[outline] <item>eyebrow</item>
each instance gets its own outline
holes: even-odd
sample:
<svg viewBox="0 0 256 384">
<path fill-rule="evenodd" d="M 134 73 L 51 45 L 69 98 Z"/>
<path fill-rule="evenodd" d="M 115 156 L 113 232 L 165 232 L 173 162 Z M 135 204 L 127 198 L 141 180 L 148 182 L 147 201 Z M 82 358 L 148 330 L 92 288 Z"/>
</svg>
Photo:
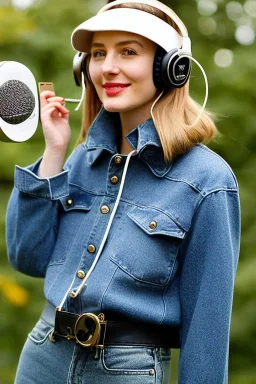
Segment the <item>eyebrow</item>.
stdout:
<svg viewBox="0 0 256 384">
<path fill-rule="evenodd" d="M 117 46 L 121 46 L 134 43 L 138 45 L 143 48 L 144 48 L 144 47 L 140 41 L 133 39 L 131 40 L 127 40 L 121 41 L 115 44 Z M 97 47 L 104 47 L 104 44 L 102 43 L 98 43 L 96 42 L 91 44 L 91 49 Z"/>
</svg>

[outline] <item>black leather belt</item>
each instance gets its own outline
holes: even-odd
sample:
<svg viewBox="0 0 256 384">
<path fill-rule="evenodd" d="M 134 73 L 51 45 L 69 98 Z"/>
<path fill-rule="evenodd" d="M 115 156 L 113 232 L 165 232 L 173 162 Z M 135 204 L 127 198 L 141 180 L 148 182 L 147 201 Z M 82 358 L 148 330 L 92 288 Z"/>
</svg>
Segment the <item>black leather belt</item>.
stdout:
<svg viewBox="0 0 256 384">
<path fill-rule="evenodd" d="M 148 346 L 168 348 L 180 348 L 180 340 L 179 327 L 167 326 L 159 326 L 126 321 L 107 320 L 103 314 L 96 315 L 91 313 L 85 313 L 80 315 L 63 311 L 59 311 L 48 302 L 42 316 L 50 324 L 54 323 L 55 316 L 54 330 L 50 336 L 50 340 L 54 342 L 59 336 L 68 340 L 73 340 L 85 347 L 102 347 L 105 345 L 129 345 Z"/>
</svg>

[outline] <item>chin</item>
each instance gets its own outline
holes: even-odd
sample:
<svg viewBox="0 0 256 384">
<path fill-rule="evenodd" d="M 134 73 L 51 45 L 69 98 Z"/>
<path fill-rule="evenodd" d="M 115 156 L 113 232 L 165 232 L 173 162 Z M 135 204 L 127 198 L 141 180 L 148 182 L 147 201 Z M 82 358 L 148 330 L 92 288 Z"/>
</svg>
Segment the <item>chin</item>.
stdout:
<svg viewBox="0 0 256 384">
<path fill-rule="evenodd" d="M 103 103 L 104 109 L 109 112 L 125 112 L 126 108 L 122 106 L 117 104 L 118 103 Z"/>
<path fill-rule="evenodd" d="M 119 108 L 115 108 L 114 106 L 103 105 L 105 110 L 109 112 L 120 112 L 120 109 Z"/>
</svg>

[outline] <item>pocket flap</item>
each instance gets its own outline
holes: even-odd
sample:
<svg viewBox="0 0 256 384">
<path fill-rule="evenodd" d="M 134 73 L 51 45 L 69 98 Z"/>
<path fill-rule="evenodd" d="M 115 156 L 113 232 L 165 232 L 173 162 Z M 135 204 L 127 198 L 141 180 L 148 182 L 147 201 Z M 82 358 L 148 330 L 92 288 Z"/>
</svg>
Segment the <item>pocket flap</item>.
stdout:
<svg viewBox="0 0 256 384">
<path fill-rule="evenodd" d="M 165 213 L 154 208 L 147 207 L 143 208 L 136 207 L 132 211 L 128 213 L 128 216 L 142 229 L 149 235 L 165 235 L 182 239 L 185 235 L 185 230 L 176 223 L 170 216 Z"/>
<path fill-rule="evenodd" d="M 65 211 L 79 210 L 83 210 L 88 211 L 90 210 L 96 197 L 96 196 L 84 190 L 77 186 L 70 184 L 69 187 L 69 191 L 70 191 L 69 195 L 62 199 L 61 198 L 61 203 Z"/>
</svg>

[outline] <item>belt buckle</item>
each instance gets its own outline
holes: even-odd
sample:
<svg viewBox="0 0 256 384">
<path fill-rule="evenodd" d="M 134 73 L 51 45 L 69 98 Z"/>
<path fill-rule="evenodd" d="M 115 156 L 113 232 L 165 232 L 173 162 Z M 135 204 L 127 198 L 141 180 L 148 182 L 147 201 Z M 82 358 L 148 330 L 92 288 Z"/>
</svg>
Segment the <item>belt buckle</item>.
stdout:
<svg viewBox="0 0 256 384">
<path fill-rule="evenodd" d="M 77 343 L 78 343 L 84 347 L 97 347 L 102 348 L 104 347 L 104 343 L 106 328 L 106 323 L 104 314 L 99 314 L 98 316 L 92 313 L 84 313 L 79 316 L 75 324 L 74 331 L 74 335 Z"/>
</svg>

